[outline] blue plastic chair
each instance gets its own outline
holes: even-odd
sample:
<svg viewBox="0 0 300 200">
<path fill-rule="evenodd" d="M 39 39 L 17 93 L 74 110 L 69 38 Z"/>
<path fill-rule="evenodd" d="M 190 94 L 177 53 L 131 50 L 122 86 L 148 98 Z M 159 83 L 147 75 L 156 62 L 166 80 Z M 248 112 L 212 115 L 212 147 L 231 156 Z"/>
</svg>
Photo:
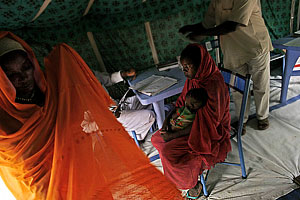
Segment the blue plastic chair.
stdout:
<svg viewBox="0 0 300 200">
<path fill-rule="evenodd" d="M 285 54 L 281 52 L 282 53 L 277 53 L 271 52 L 270 55 L 270 62 L 280 59 L 282 59 L 282 74 L 284 73 L 285 65 Z"/>
<path fill-rule="evenodd" d="M 238 166 L 241 167 L 242 174 L 242 178 L 245 179 L 247 178 L 246 170 L 245 166 L 244 159 L 242 144 L 242 140 L 241 136 L 243 127 L 243 121 L 248 98 L 250 81 L 251 76 L 252 75 L 248 74 L 245 76 L 241 75 L 230 70 L 226 69 L 222 67 L 219 67 L 220 70 L 224 78 L 224 80 L 226 84 L 230 88 L 235 90 L 239 92 L 243 95 L 240 114 L 239 117 L 238 122 L 239 124 L 238 129 L 235 135 L 233 136 L 237 138 L 238 149 L 240 161 L 240 163 L 222 162 L 220 164 L 230 165 L 234 166 Z M 206 185 L 206 181 L 208 176 L 208 170 L 205 177 L 204 177 L 202 173 L 200 176 L 200 180 L 203 187 L 203 192 L 204 196 L 208 197 L 209 195 L 207 191 Z"/>
</svg>

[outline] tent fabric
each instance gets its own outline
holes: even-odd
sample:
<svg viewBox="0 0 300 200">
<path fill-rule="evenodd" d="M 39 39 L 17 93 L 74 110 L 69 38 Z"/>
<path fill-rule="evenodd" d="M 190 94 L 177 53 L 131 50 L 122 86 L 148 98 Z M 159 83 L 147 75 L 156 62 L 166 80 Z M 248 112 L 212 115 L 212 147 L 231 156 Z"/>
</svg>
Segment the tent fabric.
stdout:
<svg viewBox="0 0 300 200">
<path fill-rule="evenodd" d="M 72 0 L 64 1 L 51 1 L 47 8 L 45 10 L 36 20 L 31 21 L 38 12 L 44 1 L 43 0 L 33 1 L 12 0 L 10 1 L 1 1 L 1 15 L 3 18 L 0 23 L 0 28 L 18 29 L 28 27 L 35 27 L 39 28 L 70 24 L 77 22 L 82 21 L 82 24 L 88 23 L 87 28 L 110 29 L 135 25 L 142 22 L 149 21 L 153 21 L 164 18 L 177 13 L 185 9 L 187 15 L 192 12 L 197 12 L 204 13 L 210 0 L 204 0 L 200 1 L 194 0 L 146 0 L 148 1 L 136 0 L 131 1 L 125 0 L 116 0 L 112 1 L 108 0 L 102 0 L 94 1 L 88 14 L 84 17 L 83 14 L 90 0 L 76 1 Z M 287 25 L 281 22 L 289 21 L 290 6 L 291 0 L 268 0 L 266 1 L 262 1 L 262 7 L 266 14 L 266 20 L 270 20 L 272 24 L 277 26 L 276 32 L 282 32 L 281 28 Z M 188 10 L 192 7 L 195 7 L 195 10 Z M 272 11 L 274 13 L 276 20 L 274 18 Z"/>
<path fill-rule="evenodd" d="M 0 107 L 12 117 L 19 120 L 23 126 L 16 132 L 8 135 L 1 131 L 0 138 L 0 175 L 7 186 L 17 199 L 73 199 L 176 199 L 181 199 L 181 195 L 174 185 L 163 176 L 154 166 L 149 163 L 149 159 L 141 152 L 126 131 L 109 110 L 108 106 L 113 102 L 80 56 L 66 44 L 57 45 L 45 59 L 46 70 L 44 76 L 29 46 L 22 40 L 9 32 L 0 32 L 0 38 L 8 36 L 20 42 L 29 54 L 34 63 L 35 71 L 35 79 L 41 89 L 45 94 L 45 104 L 42 108 L 34 104 L 19 104 L 14 102 L 16 95 L 15 89 L 7 78 L 4 72 L 0 68 Z"/>
<path fill-rule="evenodd" d="M 44 0 L 32 1 L 13 0 L 11 1 L 6 0 L 1 2 L 0 11 L 0 28 L 3 30 L 11 30 L 30 44 L 35 51 L 45 44 L 53 45 L 63 42 L 74 45 L 74 47 L 92 69 L 97 69 L 98 65 L 95 61 L 96 59 L 92 49 L 86 39 L 86 32 L 90 31 L 94 33 L 97 44 L 108 71 L 111 72 L 126 68 L 133 66 L 138 69 L 145 69 L 154 64 L 151 53 L 151 50 L 147 41 L 144 23 L 149 21 L 160 63 L 161 62 L 167 61 L 179 55 L 180 52 L 187 43 L 181 40 L 177 30 L 182 26 L 187 24 L 196 23 L 202 20 L 210 0 L 148 0 L 144 2 L 141 0 L 130 1 L 126 0 L 99 0 L 95 1 L 87 15 L 82 16 L 90 0 L 78 1 L 71 0 L 63 1 L 51 1 L 47 8 L 37 19 L 32 22 L 31 21 L 39 10 Z M 291 0 L 267 0 L 262 2 L 263 15 L 269 30 L 274 30 L 275 35 L 270 33 L 272 39 L 284 36 L 289 33 L 289 24 Z M 42 57 L 37 50 L 37 57 L 40 63 L 43 63 Z M 133 51 L 126 52 L 128 49 L 137 51 L 129 57 L 125 56 Z M 81 51 L 81 46 L 86 49 Z"/>
<path fill-rule="evenodd" d="M 0 29 L 13 31 L 17 35 L 22 38 L 32 47 L 41 66 L 44 70 L 43 59 L 51 51 L 51 47 L 59 43 L 66 43 L 76 50 L 92 70 L 99 70 L 100 68 L 93 50 L 87 37 L 87 32 L 93 32 L 97 46 L 104 62 L 107 72 L 113 72 L 131 68 L 135 68 L 138 72 L 154 66 L 154 62 L 148 41 L 144 23 L 149 22 L 159 62 L 166 62 L 174 59 L 189 42 L 182 40 L 177 30 L 184 25 L 196 23 L 202 20 L 209 4 L 210 0 L 146 0 L 148 1 L 136 0 L 131 1 L 125 0 L 95 0 L 86 16 L 83 15 L 90 0 L 78 1 L 73 0 L 57 1 L 51 1 L 45 10 L 36 20 L 32 21 L 44 2 L 43 0 L 31 1 L 13 0 L 0 2 Z M 270 33 L 272 39 L 289 34 L 289 27 L 291 0 L 267 0 L 261 1 L 263 16 Z M 121 91 L 119 92 L 114 92 L 113 96 L 118 99 L 127 88 L 116 84 L 110 91 Z M 296 0 L 296 11 L 298 4 L 298 0 Z M 211 56 L 215 53 L 211 51 Z M 296 25 L 296 16 L 294 20 Z"/>
</svg>

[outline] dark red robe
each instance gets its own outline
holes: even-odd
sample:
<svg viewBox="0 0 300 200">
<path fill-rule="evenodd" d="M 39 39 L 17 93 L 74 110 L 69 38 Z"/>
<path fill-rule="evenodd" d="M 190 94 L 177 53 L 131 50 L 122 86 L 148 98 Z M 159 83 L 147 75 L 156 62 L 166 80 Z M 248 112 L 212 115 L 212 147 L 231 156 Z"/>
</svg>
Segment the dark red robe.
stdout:
<svg viewBox="0 0 300 200">
<path fill-rule="evenodd" d="M 212 58 L 206 50 L 205 48 L 197 44 L 191 44 L 200 48 L 201 52 L 201 62 L 194 79 L 187 79 L 182 92 L 176 103 L 176 107 L 180 107 L 184 106 L 186 93 L 193 88 L 205 88 L 208 94 L 208 100 L 206 106 L 198 110 L 189 135 L 174 139 L 168 142 L 164 142 L 159 130 L 152 136 L 152 142 L 156 149 L 158 149 L 161 159 L 165 175 L 172 181 L 174 182 L 179 189 L 188 189 L 192 188 L 196 185 L 198 177 L 205 169 L 209 169 L 215 165 L 216 163 L 224 161 L 229 151 L 231 151 L 230 136 L 230 128 L 229 97 L 228 88 L 224 82 L 223 76 L 219 71 Z"/>
</svg>

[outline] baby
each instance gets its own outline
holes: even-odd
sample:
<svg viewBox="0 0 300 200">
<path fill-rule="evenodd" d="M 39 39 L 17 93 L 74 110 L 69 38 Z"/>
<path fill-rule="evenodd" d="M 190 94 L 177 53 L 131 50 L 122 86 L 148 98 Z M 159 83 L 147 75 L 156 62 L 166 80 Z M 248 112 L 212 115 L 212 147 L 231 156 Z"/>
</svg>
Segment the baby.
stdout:
<svg viewBox="0 0 300 200">
<path fill-rule="evenodd" d="M 183 129 L 190 125 L 193 121 L 195 117 L 197 110 L 205 106 L 207 101 L 208 97 L 206 90 L 203 88 L 194 88 L 196 89 L 192 89 L 187 92 L 185 102 L 185 106 L 176 109 L 175 113 L 173 114 L 170 120 L 167 131 L 171 132 L 175 132 L 177 130 Z"/>
</svg>

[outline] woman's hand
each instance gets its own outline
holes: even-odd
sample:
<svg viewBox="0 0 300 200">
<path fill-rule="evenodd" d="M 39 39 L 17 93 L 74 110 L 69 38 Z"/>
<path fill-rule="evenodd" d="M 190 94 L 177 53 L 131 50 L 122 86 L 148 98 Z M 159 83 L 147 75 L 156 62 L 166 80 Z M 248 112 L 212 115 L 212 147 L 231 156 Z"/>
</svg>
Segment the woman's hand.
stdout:
<svg viewBox="0 0 300 200">
<path fill-rule="evenodd" d="M 164 121 L 163 125 L 161 129 L 161 132 L 165 132 L 169 131 L 169 121 L 170 121 L 167 117 Z"/>
<path fill-rule="evenodd" d="M 161 136 L 165 142 L 172 141 L 170 140 L 174 139 L 173 134 L 171 132 L 163 131 L 165 132 L 160 131 L 161 135 Z"/>
</svg>

